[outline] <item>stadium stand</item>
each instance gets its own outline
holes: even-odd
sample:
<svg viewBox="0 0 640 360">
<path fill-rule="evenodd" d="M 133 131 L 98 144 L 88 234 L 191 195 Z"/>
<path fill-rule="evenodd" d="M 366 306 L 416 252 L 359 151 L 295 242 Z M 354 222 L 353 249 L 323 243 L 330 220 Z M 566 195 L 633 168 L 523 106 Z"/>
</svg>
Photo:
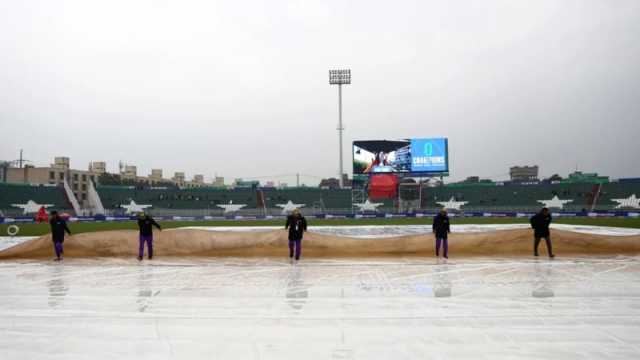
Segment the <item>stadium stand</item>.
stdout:
<svg viewBox="0 0 640 360">
<path fill-rule="evenodd" d="M 25 204 L 30 200 L 40 204 L 52 204 L 53 206 L 49 208 L 68 212 L 71 207 L 64 193 L 63 189 L 59 187 L 39 185 L 0 183 L 0 209 L 5 216 L 11 216 L 22 215 L 23 210 L 19 208 L 12 206 L 12 204 Z"/>
<path fill-rule="evenodd" d="M 207 210 L 207 214 L 220 214 L 223 210 L 216 205 L 232 203 L 246 205 L 244 211 L 255 210 L 259 213 L 277 214 L 282 210 L 277 204 L 285 204 L 289 201 L 296 204 L 304 204 L 304 208 L 309 212 L 351 212 L 353 208 L 351 189 L 296 188 L 278 189 L 274 188 L 250 189 L 221 189 L 207 188 L 185 189 L 145 189 L 133 187 L 100 186 L 97 190 L 105 207 L 117 212 L 120 205 L 127 204 L 132 200 L 139 204 L 153 204 L 154 211 L 163 210 L 174 213 L 183 210 Z M 567 211 L 576 211 L 591 210 L 592 204 L 596 203 L 595 209 L 613 209 L 617 203 L 611 201 L 610 198 L 625 198 L 635 193 L 640 195 L 640 183 L 614 182 L 603 184 L 573 182 L 552 184 L 546 183 L 524 185 L 520 184 L 483 183 L 473 184 L 455 184 L 433 187 L 422 187 L 421 194 L 422 198 L 420 208 L 426 210 L 437 210 L 442 206 L 437 203 L 452 200 L 468 202 L 462 209 L 466 211 L 530 211 L 538 209 L 544 205 L 538 200 L 550 200 L 556 196 L 561 200 L 572 200 L 562 208 Z M 371 200 L 383 204 L 378 210 L 384 212 L 392 212 L 397 210 L 397 201 L 393 199 Z"/>
<path fill-rule="evenodd" d="M 313 209 L 317 211 L 334 212 L 350 212 L 352 208 L 351 193 L 351 189 L 338 189 L 302 188 L 293 188 L 289 189 L 275 189 L 263 190 L 265 195 L 265 201 L 267 208 L 274 208 L 279 204 L 284 204 L 290 201 L 297 204 L 305 204 L 306 210 Z"/>
<path fill-rule="evenodd" d="M 498 185 L 486 184 L 452 185 L 428 188 L 423 188 L 423 208 L 434 209 L 441 207 L 437 202 L 447 201 L 453 198 L 457 201 L 468 201 L 462 208 L 468 211 L 529 211 L 544 206 L 538 200 L 549 200 L 556 196 L 562 200 L 573 200 L 564 206 L 564 210 L 571 211 L 579 211 L 587 209 L 593 196 L 593 184 L 587 183 L 572 184 Z"/>
<path fill-rule="evenodd" d="M 110 209 L 118 209 L 120 205 L 127 204 L 132 200 L 139 204 L 151 204 L 154 208 L 165 209 L 216 209 L 221 210 L 215 205 L 232 203 L 236 204 L 246 204 L 248 208 L 255 208 L 257 203 L 255 191 L 251 189 L 244 189 L 230 190 L 210 188 L 177 189 L 171 188 L 143 188 L 111 186 L 97 186 L 97 191 L 105 208 Z"/>
<path fill-rule="evenodd" d="M 640 179 L 630 179 L 630 181 L 624 181 L 626 179 L 622 179 L 618 181 L 607 183 L 602 186 L 596 206 L 597 208 L 605 210 L 614 210 L 618 204 L 610 199 L 620 199 L 627 198 L 634 194 L 638 197 L 640 197 Z"/>
</svg>

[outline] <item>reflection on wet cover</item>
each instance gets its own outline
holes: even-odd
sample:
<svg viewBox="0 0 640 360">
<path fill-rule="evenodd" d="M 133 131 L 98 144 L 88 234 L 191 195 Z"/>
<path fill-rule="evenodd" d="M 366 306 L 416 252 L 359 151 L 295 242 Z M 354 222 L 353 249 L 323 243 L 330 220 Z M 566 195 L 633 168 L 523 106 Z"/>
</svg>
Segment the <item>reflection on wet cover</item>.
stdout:
<svg viewBox="0 0 640 360">
<path fill-rule="evenodd" d="M 64 278 L 64 264 L 56 264 L 50 267 L 51 270 L 50 279 L 47 283 L 49 293 L 48 300 L 48 305 L 52 308 L 56 308 L 62 305 L 64 298 L 68 292 L 68 288 L 65 283 Z"/>
<path fill-rule="evenodd" d="M 287 280 L 286 289 L 286 293 L 287 303 L 293 308 L 297 310 L 301 310 L 306 303 L 309 295 L 308 292 L 308 286 L 304 284 L 303 273 L 303 269 L 298 266 L 292 266 L 289 272 L 289 276 Z"/>
<path fill-rule="evenodd" d="M 538 298 L 545 298 L 554 297 L 554 292 L 551 286 L 552 267 L 552 263 L 548 262 L 542 263 L 540 261 L 536 261 L 533 266 L 534 276 L 533 285 L 532 296 Z"/>
<path fill-rule="evenodd" d="M 137 296 L 138 298 L 136 302 L 138 308 L 138 312 L 145 312 L 152 304 L 152 298 L 158 295 L 160 291 L 158 290 L 154 292 L 152 288 L 153 276 L 153 272 L 145 267 L 140 269 L 138 280 L 138 292 Z"/>
<path fill-rule="evenodd" d="M 445 262 L 434 267 L 434 284 L 433 289 L 435 297 L 452 297 L 452 283 L 449 277 L 449 270 L 448 266 Z"/>
</svg>

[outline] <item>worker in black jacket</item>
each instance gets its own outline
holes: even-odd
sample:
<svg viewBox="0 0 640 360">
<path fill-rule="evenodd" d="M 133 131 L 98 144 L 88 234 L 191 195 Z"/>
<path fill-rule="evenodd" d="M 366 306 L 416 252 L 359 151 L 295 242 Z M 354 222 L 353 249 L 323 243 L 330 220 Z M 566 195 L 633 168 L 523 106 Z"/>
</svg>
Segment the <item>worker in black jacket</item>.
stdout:
<svg viewBox="0 0 640 360">
<path fill-rule="evenodd" d="M 60 217 L 57 211 L 52 211 L 50 214 L 50 224 L 52 236 L 52 240 L 54 244 L 54 248 L 56 256 L 55 261 L 59 261 L 63 259 L 63 245 L 65 234 L 65 232 L 70 235 L 72 235 L 64 219 Z"/>
<path fill-rule="evenodd" d="M 552 218 L 548 208 L 545 207 L 539 212 L 530 218 L 530 222 L 531 226 L 534 230 L 534 256 L 539 256 L 538 249 L 539 244 L 542 238 L 546 239 L 545 240 L 548 252 L 550 258 L 552 258 L 556 255 L 553 254 L 549 228 Z"/>
<path fill-rule="evenodd" d="M 307 230 L 307 224 L 306 220 L 302 215 L 299 209 L 294 209 L 291 214 L 287 218 L 285 226 L 285 229 L 288 229 L 289 249 L 290 250 L 289 255 L 290 259 L 294 257 L 294 247 L 295 249 L 295 260 L 298 261 L 300 257 L 301 253 L 301 242 L 303 237 L 303 233 Z"/>
<path fill-rule="evenodd" d="M 138 259 L 140 262 L 143 258 L 144 252 L 144 244 L 147 243 L 148 253 L 148 258 L 150 261 L 153 257 L 153 225 L 161 231 L 161 227 L 152 217 L 142 211 L 138 216 L 139 238 L 139 254 Z"/>
<path fill-rule="evenodd" d="M 432 230 L 435 236 L 436 242 L 436 256 L 439 257 L 439 250 L 442 243 L 443 253 L 444 258 L 448 258 L 448 233 L 450 233 L 450 224 L 446 209 L 443 208 L 434 218 L 433 221 Z"/>
</svg>

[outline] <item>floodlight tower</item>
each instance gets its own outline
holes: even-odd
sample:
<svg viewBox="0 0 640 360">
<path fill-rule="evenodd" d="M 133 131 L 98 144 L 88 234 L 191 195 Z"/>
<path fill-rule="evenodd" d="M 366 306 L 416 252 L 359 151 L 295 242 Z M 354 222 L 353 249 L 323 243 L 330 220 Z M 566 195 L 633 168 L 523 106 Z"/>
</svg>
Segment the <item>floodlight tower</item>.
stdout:
<svg viewBox="0 0 640 360">
<path fill-rule="evenodd" d="M 344 174 L 343 163 L 343 132 L 344 128 L 342 122 L 342 84 L 346 85 L 351 84 L 351 74 L 350 69 L 340 69 L 338 70 L 329 70 L 329 81 L 330 85 L 338 85 L 339 104 L 339 121 L 337 129 L 339 134 L 339 178 L 340 188 L 344 187 L 343 174 Z"/>
</svg>

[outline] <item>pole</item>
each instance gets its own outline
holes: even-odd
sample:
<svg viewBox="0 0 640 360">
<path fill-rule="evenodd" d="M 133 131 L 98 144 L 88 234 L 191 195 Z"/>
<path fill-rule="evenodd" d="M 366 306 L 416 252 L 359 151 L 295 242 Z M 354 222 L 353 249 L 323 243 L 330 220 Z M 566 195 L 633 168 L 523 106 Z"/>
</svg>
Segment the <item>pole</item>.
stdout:
<svg viewBox="0 0 640 360">
<path fill-rule="evenodd" d="M 422 176 L 420 176 L 419 181 L 419 209 L 422 210 Z"/>
<path fill-rule="evenodd" d="M 337 127 L 339 138 L 339 145 L 338 143 L 339 151 L 339 185 L 341 189 L 345 186 L 343 178 L 344 171 L 343 156 L 343 133 L 344 129 L 342 121 L 342 84 L 351 84 L 351 76 L 350 69 L 340 69 L 338 70 L 329 70 L 329 85 L 338 85 L 339 104 L 339 122 Z"/>
<path fill-rule="evenodd" d="M 343 175 L 344 172 L 343 167 L 343 136 L 342 113 L 342 98 L 341 83 L 338 87 L 339 91 L 339 123 L 338 127 L 339 135 L 339 180 L 340 188 L 344 188 Z"/>
</svg>

